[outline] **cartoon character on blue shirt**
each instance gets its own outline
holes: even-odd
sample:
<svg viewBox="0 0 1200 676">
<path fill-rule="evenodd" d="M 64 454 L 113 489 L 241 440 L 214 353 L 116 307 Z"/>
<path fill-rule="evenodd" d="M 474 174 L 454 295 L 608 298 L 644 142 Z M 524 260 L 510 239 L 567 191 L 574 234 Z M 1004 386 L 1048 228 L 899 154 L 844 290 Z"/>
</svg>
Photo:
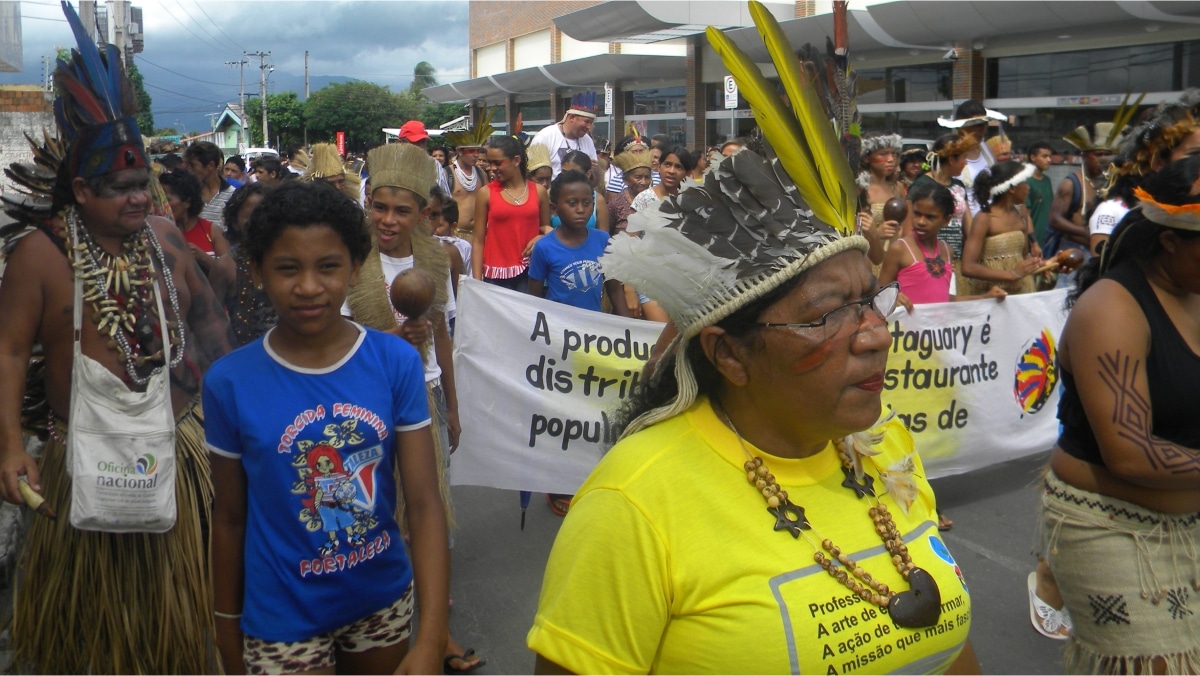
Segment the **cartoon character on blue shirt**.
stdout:
<svg viewBox="0 0 1200 676">
<path fill-rule="evenodd" d="M 329 540 L 320 547 L 319 552 L 323 557 L 337 551 L 339 547 L 338 530 L 344 529 L 347 536 L 347 545 L 360 547 L 365 541 L 365 528 L 360 527 L 354 503 L 358 493 L 351 476 L 345 470 L 340 453 L 331 445 L 322 442 L 308 451 L 306 461 L 311 474 L 308 482 L 310 489 L 309 497 L 301 514 L 301 520 L 314 524 L 328 533 Z"/>
</svg>

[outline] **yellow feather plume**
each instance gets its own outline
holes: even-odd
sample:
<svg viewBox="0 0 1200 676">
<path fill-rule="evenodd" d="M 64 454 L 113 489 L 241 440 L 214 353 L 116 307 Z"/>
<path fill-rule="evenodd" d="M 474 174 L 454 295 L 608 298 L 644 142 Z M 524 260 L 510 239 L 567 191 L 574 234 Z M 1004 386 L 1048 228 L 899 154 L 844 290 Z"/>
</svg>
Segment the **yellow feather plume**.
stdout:
<svg viewBox="0 0 1200 676">
<path fill-rule="evenodd" d="M 764 135 L 816 218 L 846 234 L 853 234 L 857 189 L 831 122 L 826 117 L 816 90 L 774 16 L 759 2 L 751 0 L 749 6 L 757 28 L 773 60 L 791 105 L 790 110 L 775 92 L 775 88 L 763 75 L 755 63 L 719 30 L 709 26 L 706 32 L 707 38 L 736 81 L 740 92 L 747 100 Z"/>
</svg>

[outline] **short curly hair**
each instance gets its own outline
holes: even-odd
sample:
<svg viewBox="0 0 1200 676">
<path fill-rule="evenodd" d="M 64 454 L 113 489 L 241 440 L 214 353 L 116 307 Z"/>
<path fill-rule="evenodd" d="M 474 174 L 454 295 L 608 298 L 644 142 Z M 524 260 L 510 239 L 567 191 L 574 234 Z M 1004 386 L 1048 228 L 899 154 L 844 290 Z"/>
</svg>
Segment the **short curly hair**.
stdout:
<svg viewBox="0 0 1200 676">
<path fill-rule="evenodd" d="M 366 260 L 371 248 L 371 236 L 365 225 L 363 210 L 357 203 L 326 182 L 291 181 L 268 192 L 253 213 L 247 230 L 245 246 L 250 260 L 261 266 L 265 254 L 286 228 L 324 225 L 331 228 L 345 244 L 354 263 L 361 264 Z"/>
<path fill-rule="evenodd" d="M 165 172 L 157 178 L 165 191 L 170 191 L 179 199 L 188 204 L 187 214 L 191 219 L 199 215 L 205 205 L 202 195 L 200 182 L 196 177 L 188 172 Z"/>
</svg>

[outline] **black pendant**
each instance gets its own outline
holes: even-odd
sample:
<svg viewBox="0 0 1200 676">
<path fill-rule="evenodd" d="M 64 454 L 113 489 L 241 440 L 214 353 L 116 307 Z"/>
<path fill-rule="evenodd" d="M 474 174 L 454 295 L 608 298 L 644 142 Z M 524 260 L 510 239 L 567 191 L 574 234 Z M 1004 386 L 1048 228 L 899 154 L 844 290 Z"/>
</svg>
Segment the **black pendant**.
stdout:
<svg viewBox="0 0 1200 676">
<path fill-rule="evenodd" d="M 806 530 L 811 528 L 804 513 L 804 509 L 788 500 L 783 500 L 779 507 L 774 508 L 768 507 L 768 511 L 777 519 L 773 530 L 778 531 L 785 530 L 792 534 L 794 538 L 799 538 L 801 530 Z"/>
<path fill-rule="evenodd" d="M 922 628 L 936 625 L 940 617 L 941 596 L 936 582 L 929 573 L 918 567 L 909 571 L 908 580 L 911 590 L 894 595 L 887 606 L 889 614 L 896 625 L 908 628 Z"/>
<path fill-rule="evenodd" d="M 868 474 L 864 474 L 863 478 L 860 482 L 855 475 L 853 469 L 844 467 L 842 469 L 845 476 L 842 486 L 855 491 L 859 500 L 868 494 L 874 497 L 875 493 L 873 487 L 874 478 Z"/>
</svg>

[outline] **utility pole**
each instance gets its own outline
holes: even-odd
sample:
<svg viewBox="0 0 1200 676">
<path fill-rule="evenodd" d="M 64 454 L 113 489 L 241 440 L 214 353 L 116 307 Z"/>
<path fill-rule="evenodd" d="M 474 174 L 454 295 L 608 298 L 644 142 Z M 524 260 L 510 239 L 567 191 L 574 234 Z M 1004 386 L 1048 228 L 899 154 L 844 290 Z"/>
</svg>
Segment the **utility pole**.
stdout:
<svg viewBox="0 0 1200 676">
<path fill-rule="evenodd" d="M 239 152 L 243 152 L 249 146 L 249 142 L 247 128 L 247 119 L 245 107 L 244 80 L 244 66 L 248 64 L 248 60 L 244 59 L 237 61 L 225 61 L 225 66 L 239 66 L 239 117 L 241 122 Z"/>
<path fill-rule="evenodd" d="M 266 76 L 268 66 L 264 60 L 271 55 L 271 51 L 263 52 L 258 52 L 248 53 L 244 52 L 244 56 L 256 57 L 260 58 L 260 80 L 263 140 L 264 146 L 269 146 L 268 112 L 267 103 L 267 97 Z"/>
<path fill-rule="evenodd" d="M 309 51 L 305 50 L 304 74 L 305 90 L 305 101 L 306 105 L 309 95 Z M 306 148 L 308 146 L 307 133 L 307 124 L 305 121 L 304 130 L 304 144 Z"/>
</svg>

